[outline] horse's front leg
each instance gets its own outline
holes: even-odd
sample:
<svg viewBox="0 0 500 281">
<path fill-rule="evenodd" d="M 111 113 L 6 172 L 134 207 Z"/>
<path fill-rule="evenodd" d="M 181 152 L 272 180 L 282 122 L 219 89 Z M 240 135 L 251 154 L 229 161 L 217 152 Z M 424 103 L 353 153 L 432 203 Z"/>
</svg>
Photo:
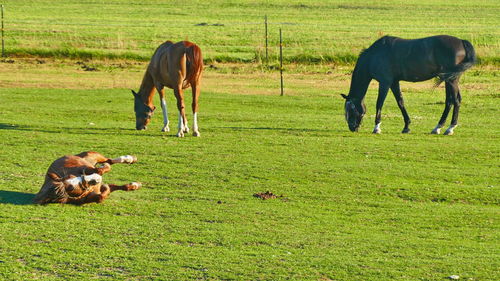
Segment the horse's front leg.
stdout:
<svg viewBox="0 0 500 281">
<path fill-rule="evenodd" d="M 391 83 L 381 82 L 379 82 L 379 89 L 376 107 L 376 109 L 375 126 L 373 132 L 374 134 L 378 134 L 381 133 L 380 125 L 381 123 L 381 112 L 384 102 L 389 90 Z"/>
<path fill-rule="evenodd" d="M 395 98 L 404 118 L 405 126 L 402 132 L 403 133 L 409 133 L 410 131 L 409 126 L 411 122 L 411 121 L 404 105 L 404 102 L 401 90 L 400 91 L 400 86 L 399 81 L 395 81 L 391 86 L 391 90 L 393 93 Z"/>
<path fill-rule="evenodd" d="M 159 94 L 163 117 L 163 125 L 162 132 L 169 132 L 170 130 L 169 128 L 168 111 L 165 96 L 165 90 L 163 86 L 158 89 L 157 90 Z"/>
<path fill-rule="evenodd" d="M 185 107 L 183 94 L 181 85 L 179 85 L 175 90 L 174 88 L 174 93 L 177 100 L 177 106 L 179 111 L 178 130 L 177 137 L 184 137 L 184 133 L 187 133 L 189 130 L 187 126 L 187 121 L 185 111 Z"/>
</svg>

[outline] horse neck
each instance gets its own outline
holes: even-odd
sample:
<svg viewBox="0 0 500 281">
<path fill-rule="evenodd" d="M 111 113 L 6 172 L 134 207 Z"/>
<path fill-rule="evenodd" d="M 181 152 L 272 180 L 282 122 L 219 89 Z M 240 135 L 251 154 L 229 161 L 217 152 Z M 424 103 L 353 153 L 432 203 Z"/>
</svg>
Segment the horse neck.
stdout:
<svg viewBox="0 0 500 281">
<path fill-rule="evenodd" d="M 145 74 L 144 76 L 138 93 L 144 103 L 148 105 L 152 105 L 153 103 L 153 98 L 155 90 L 153 80 L 148 70 Z"/>
<path fill-rule="evenodd" d="M 352 75 L 351 83 L 349 92 L 348 96 L 355 99 L 360 101 L 363 100 L 367 92 L 368 87 L 372 79 L 369 73 L 369 66 L 367 62 L 364 58 L 360 57 L 356 65 Z"/>
</svg>

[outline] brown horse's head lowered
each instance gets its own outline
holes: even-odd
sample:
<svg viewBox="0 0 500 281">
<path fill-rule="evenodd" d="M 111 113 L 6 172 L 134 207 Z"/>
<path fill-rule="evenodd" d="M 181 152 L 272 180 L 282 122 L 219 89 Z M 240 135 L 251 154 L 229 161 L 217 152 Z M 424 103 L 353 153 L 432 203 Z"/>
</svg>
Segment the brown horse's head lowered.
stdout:
<svg viewBox="0 0 500 281">
<path fill-rule="evenodd" d="M 177 103 L 177 107 L 179 111 L 178 137 L 183 137 L 185 133 L 189 132 L 188 123 L 186 117 L 183 90 L 189 87 L 192 87 L 193 99 L 192 105 L 193 115 L 193 136 L 200 136 L 197 123 L 198 101 L 200 93 L 200 82 L 203 65 L 201 50 L 196 44 L 188 41 L 182 41 L 174 44 L 170 40 L 159 46 L 152 57 L 145 73 L 138 93 L 132 91 L 135 100 L 134 104 L 134 108 L 136 116 L 136 129 L 141 130 L 145 129 L 151 120 L 152 115 L 155 109 L 152 101 L 155 90 L 159 92 L 164 121 L 164 125 L 162 131 L 169 131 L 169 122 L 164 87 L 173 89 Z"/>
<path fill-rule="evenodd" d="M 145 103 L 141 98 L 141 96 L 134 91 L 132 89 L 132 93 L 134 96 L 134 109 L 136 117 L 136 129 L 139 130 L 145 130 L 150 122 L 153 114 L 156 108 L 156 107 L 151 105 L 151 106 Z"/>
</svg>

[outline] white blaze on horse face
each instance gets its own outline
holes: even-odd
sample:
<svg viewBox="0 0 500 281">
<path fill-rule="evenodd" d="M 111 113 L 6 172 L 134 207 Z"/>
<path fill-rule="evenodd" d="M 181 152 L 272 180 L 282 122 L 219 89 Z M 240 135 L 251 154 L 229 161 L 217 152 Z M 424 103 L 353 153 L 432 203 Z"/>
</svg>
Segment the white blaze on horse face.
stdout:
<svg viewBox="0 0 500 281">
<path fill-rule="evenodd" d="M 65 183 L 68 185 L 70 185 L 74 187 L 78 187 L 82 182 L 82 178 L 80 177 L 75 177 L 65 180 Z"/>
</svg>

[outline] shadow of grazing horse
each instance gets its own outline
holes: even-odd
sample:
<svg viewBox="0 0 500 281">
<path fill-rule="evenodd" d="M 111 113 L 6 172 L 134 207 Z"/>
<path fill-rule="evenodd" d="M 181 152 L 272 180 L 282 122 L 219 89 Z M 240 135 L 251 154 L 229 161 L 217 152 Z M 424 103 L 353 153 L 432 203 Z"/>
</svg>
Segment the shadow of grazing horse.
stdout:
<svg viewBox="0 0 500 281">
<path fill-rule="evenodd" d="M 200 93 L 200 82 L 203 65 L 201 50 L 197 45 L 188 41 L 182 41 L 174 44 L 172 41 L 166 41 L 157 48 L 148 66 L 138 93 L 132 91 L 135 100 L 134 107 L 136 118 L 136 130 L 144 130 L 149 123 L 155 108 L 152 102 L 155 90 L 159 92 L 164 121 L 163 132 L 169 131 L 169 124 L 167 107 L 165 97 L 165 86 L 174 90 L 179 116 L 177 137 L 184 137 L 184 133 L 189 132 L 188 123 L 186 118 L 184 100 L 183 90 L 191 86 L 193 97 L 192 103 L 193 119 L 193 136 L 200 136 L 197 119 L 198 105 L 198 101 Z"/>
<path fill-rule="evenodd" d="M 446 92 L 445 108 L 440 120 L 432 132 L 434 134 L 439 134 L 441 129 L 444 125 L 452 105 L 453 109 L 452 122 L 444 134 L 452 135 L 455 127 L 457 126 L 461 97 L 458 85 L 461 74 L 466 70 L 474 65 L 476 61 L 475 51 L 471 43 L 452 36 L 442 35 L 418 39 L 408 40 L 390 36 L 385 36 L 379 39 L 360 54 L 353 72 L 348 96 L 341 94 L 345 99 L 345 116 L 350 130 L 354 132 L 358 130 L 366 110 L 364 99 L 369 85 L 372 79 L 378 80 L 379 84 L 376 112 L 374 133 L 380 133 L 381 115 L 381 110 L 389 89 L 392 91 L 404 118 L 405 126 L 402 133 L 409 133 L 410 118 L 405 108 L 399 81 L 419 82 L 438 77 L 439 81 L 437 85 L 444 81 Z"/>
</svg>

